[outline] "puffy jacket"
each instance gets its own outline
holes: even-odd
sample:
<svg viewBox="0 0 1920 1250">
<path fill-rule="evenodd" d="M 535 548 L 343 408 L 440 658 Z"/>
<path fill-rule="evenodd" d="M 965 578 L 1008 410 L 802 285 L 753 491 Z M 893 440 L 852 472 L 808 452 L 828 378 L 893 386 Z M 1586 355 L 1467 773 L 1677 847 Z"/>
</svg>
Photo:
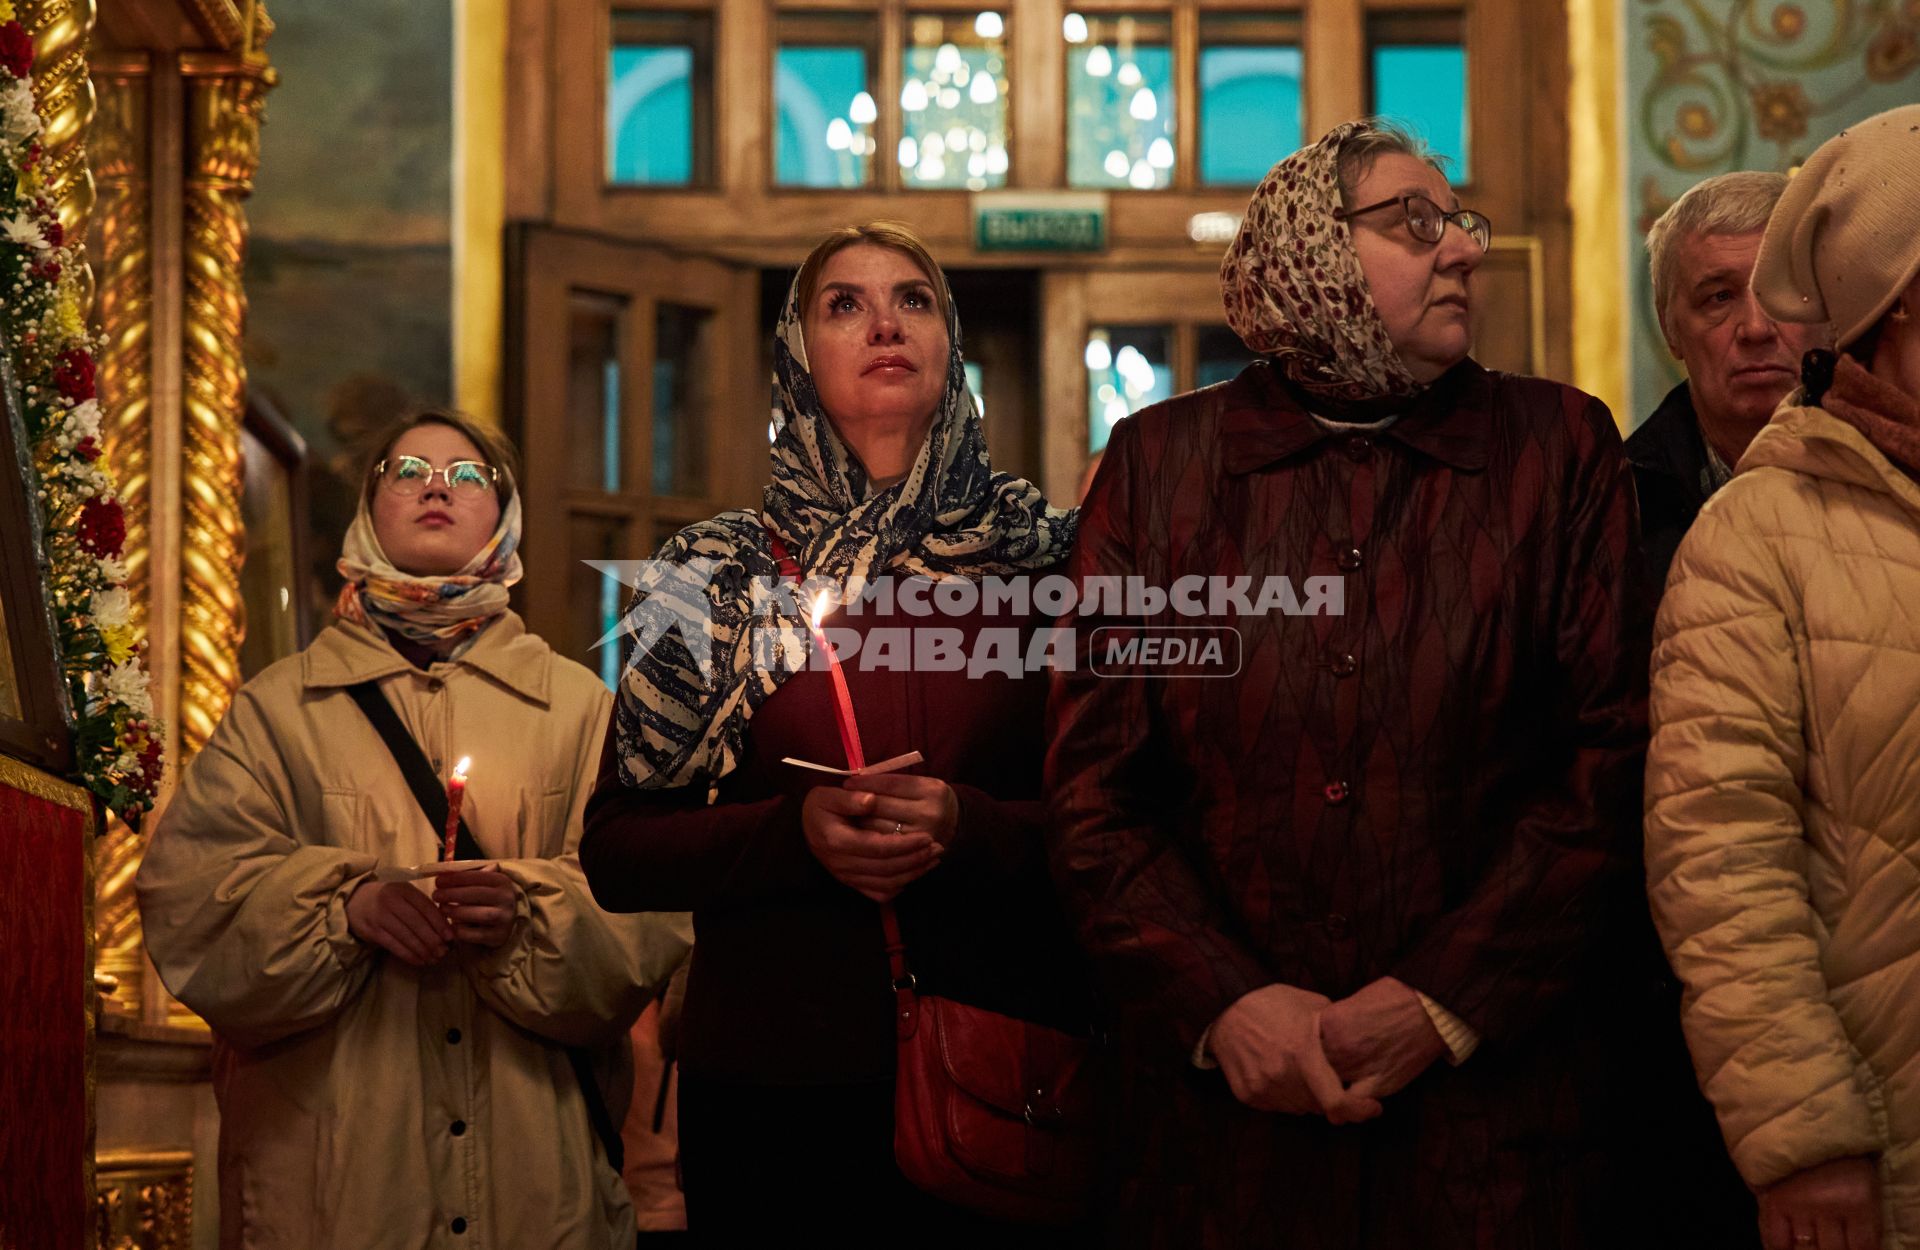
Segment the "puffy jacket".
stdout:
<svg viewBox="0 0 1920 1250">
<path fill-rule="evenodd" d="M 1697 1072 L 1743 1178 L 1756 1189 L 1836 1157 L 1879 1156 L 1888 1250 L 1920 1248 L 1920 488 L 1854 426 L 1793 396 L 1742 457 L 1739 476 L 1708 502 L 1678 550 L 1656 626 L 1645 825 L 1651 906 L 1671 961 L 1685 985 L 1683 1022 Z"/>
</svg>

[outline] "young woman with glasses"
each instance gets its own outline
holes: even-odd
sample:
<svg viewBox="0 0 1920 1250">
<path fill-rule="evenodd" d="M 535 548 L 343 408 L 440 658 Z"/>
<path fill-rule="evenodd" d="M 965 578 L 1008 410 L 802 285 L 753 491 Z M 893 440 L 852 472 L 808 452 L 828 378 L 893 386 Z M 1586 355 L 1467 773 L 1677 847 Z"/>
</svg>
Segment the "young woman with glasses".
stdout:
<svg viewBox="0 0 1920 1250">
<path fill-rule="evenodd" d="M 611 697 L 590 671 L 556 655 L 508 608 L 508 589 L 520 576 L 521 511 L 510 446 L 460 414 L 433 409 L 395 425 L 368 469 L 338 567 L 346 580 L 331 625 L 301 654 L 275 664 L 244 685 L 162 816 L 137 881 L 148 949 L 167 987 L 213 1027 L 219 1123 L 222 1246 L 411 1250 L 440 1243 L 628 1250 L 636 1236 L 632 1208 L 597 1126 L 622 1120 L 568 1051 L 618 1067 L 625 1030 L 687 950 L 683 917 L 612 917 L 594 906 L 574 853 Z M 393 711 L 439 787 L 462 755 L 472 760 L 461 812 L 485 862 L 415 883 L 399 870 L 440 859 L 443 841 L 363 701 L 370 694 Z"/>
</svg>

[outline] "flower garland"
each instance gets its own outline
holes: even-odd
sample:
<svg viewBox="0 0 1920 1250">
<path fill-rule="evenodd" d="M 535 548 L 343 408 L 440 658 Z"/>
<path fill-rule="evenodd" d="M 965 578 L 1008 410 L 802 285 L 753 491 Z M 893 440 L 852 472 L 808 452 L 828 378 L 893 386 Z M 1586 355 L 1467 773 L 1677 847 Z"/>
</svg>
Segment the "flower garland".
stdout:
<svg viewBox="0 0 1920 1250">
<path fill-rule="evenodd" d="M 76 767 L 84 784 L 112 811 L 133 824 L 153 803 L 163 767 L 160 727 L 154 719 L 142 640 L 136 635 L 124 561 L 125 517 L 102 457 L 101 409 L 95 393 L 94 352 L 99 345 L 87 332 L 77 278 L 82 260 L 65 240 L 41 170 L 43 122 L 32 90 L 33 40 L 15 17 L 11 0 L 0 0 L 0 330 L 13 357 L 36 482 L 28 482 L 40 508 L 51 604 L 73 719 Z"/>
</svg>

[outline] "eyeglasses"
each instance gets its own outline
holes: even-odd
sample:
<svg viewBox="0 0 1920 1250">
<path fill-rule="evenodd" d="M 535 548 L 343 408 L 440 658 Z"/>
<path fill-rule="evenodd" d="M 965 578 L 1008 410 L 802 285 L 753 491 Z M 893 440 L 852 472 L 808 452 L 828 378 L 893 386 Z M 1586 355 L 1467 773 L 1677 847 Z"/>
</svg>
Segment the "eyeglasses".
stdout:
<svg viewBox="0 0 1920 1250">
<path fill-rule="evenodd" d="M 1333 214 L 1336 219 L 1346 220 L 1396 205 L 1404 207 L 1406 226 L 1416 240 L 1432 245 L 1440 244 L 1446 226 L 1450 221 L 1470 237 L 1484 253 L 1490 246 L 1492 231 L 1491 221 L 1482 214 L 1468 209 L 1447 213 L 1427 197 L 1417 194 L 1405 194 L 1354 210 L 1338 210 Z"/>
<path fill-rule="evenodd" d="M 458 460 L 438 470 L 427 460 L 413 455 L 400 455 L 376 464 L 375 471 L 383 488 L 405 497 L 415 497 L 429 489 L 435 477 L 442 477 L 451 496 L 470 498 L 495 488 L 500 473 L 496 467 L 475 460 Z"/>
</svg>

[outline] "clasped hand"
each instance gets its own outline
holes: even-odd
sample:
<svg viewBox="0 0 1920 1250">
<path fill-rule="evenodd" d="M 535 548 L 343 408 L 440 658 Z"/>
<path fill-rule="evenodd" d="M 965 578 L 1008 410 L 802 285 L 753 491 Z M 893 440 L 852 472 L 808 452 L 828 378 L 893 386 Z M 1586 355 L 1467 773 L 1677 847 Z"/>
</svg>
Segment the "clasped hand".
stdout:
<svg viewBox="0 0 1920 1250">
<path fill-rule="evenodd" d="M 1805 1169 L 1757 1191 L 1760 1225 L 1765 1250 L 1878 1250 L 1882 1243 L 1881 1202 L 1876 1162 L 1872 1157 L 1852 1156 L 1833 1160 Z"/>
<path fill-rule="evenodd" d="M 938 865 L 958 825 L 958 801 L 951 786 L 937 778 L 892 773 L 848 777 L 841 786 L 821 785 L 809 791 L 801 810 L 802 827 L 811 853 L 838 880 L 876 902 L 888 903 L 910 884 Z"/>
<path fill-rule="evenodd" d="M 435 878 L 432 900 L 409 882 L 364 881 L 349 897 L 346 908 L 349 929 L 358 939 L 379 947 L 414 966 L 427 966 L 444 958 L 452 942 L 459 941 L 490 948 L 502 946 L 510 937 L 518 896 L 512 880 L 495 867 L 441 874 Z"/>
<path fill-rule="evenodd" d="M 1393 978 L 1381 978 L 1340 1002 L 1290 985 L 1271 985 L 1243 996 L 1214 1023 L 1207 1042 L 1237 1100 L 1257 1109 L 1303 1115 L 1318 1114 L 1335 1124 L 1361 1123 L 1382 1113 L 1382 1099 L 1403 1088 L 1445 1052 L 1445 1045 L 1413 990 Z"/>
</svg>

